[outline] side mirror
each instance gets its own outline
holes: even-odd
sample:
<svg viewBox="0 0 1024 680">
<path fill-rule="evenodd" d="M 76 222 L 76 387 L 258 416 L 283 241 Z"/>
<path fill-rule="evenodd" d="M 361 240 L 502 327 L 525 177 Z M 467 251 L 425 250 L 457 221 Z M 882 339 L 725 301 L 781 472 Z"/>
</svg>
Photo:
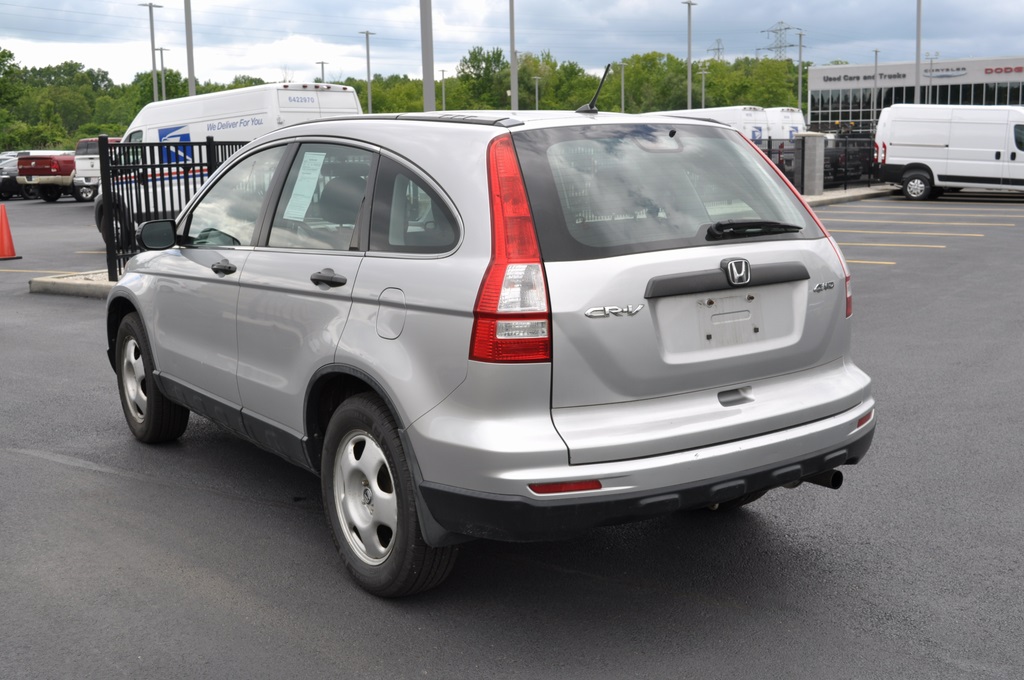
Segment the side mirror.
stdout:
<svg viewBox="0 0 1024 680">
<path fill-rule="evenodd" d="M 155 220 L 142 223 L 136 231 L 136 239 L 139 245 L 145 250 L 166 250 L 176 244 L 176 226 L 174 220 Z"/>
</svg>

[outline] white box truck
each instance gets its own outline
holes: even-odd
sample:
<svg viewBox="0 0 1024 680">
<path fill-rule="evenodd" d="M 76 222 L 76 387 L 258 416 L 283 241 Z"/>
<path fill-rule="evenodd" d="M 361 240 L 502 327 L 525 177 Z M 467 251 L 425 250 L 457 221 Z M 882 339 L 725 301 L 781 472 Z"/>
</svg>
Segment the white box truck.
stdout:
<svg viewBox="0 0 1024 680">
<path fill-rule="evenodd" d="M 900 186 L 905 197 L 912 200 L 936 198 L 946 190 L 985 189 L 1024 191 L 1024 107 L 1001 106 L 896 104 L 881 111 L 875 135 L 874 148 L 879 177 L 882 181 Z"/>
<path fill-rule="evenodd" d="M 806 132 L 806 124 L 801 109 L 794 107 L 770 107 L 764 109 L 768 121 L 767 136 L 774 141 L 787 142 L 793 142 L 798 134 Z"/>
<path fill-rule="evenodd" d="M 138 113 L 122 137 L 123 143 L 158 142 L 180 145 L 173 148 L 175 154 L 189 154 L 192 147 L 191 142 L 202 143 L 210 136 L 217 141 L 249 142 L 266 133 L 288 125 L 320 118 L 363 114 L 355 88 L 343 85 L 314 83 L 279 83 L 254 86 L 150 103 Z M 182 193 L 172 189 L 154 193 L 145 216 L 133 215 L 135 222 L 157 216 L 174 216 L 183 206 L 177 197 Z M 146 182 L 180 182 L 180 172 L 146 173 Z M 102 192 L 98 191 L 94 214 L 97 227 L 102 232 L 103 209 Z M 132 190 L 126 185 L 136 182 L 136 175 L 125 175 L 118 189 L 123 192 Z M 182 157 L 177 161 L 189 161 Z"/>
</svg>

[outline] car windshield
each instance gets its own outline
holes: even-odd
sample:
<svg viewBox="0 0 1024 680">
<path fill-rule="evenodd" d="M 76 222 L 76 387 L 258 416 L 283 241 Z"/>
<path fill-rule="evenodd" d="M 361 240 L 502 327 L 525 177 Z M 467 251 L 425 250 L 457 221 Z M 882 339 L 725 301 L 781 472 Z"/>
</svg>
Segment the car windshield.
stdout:
<svg viewBox="0 0 1024 680">
<path fill-rule="evenodd" d="M 766 230 L 745 236 L 764 239 L 819 238 L 823 236 L 810 214 L 771 166 L 735 131 L 708 126 L 660 124 L 601 125 L 524 130 L 513 133 L 538 231 L 541 248 L 546 260 L 577 260 L 694 246 L 708 246 L 707 231 L 728 222 L 785 224 L 796 228 Z"/>
</svg>

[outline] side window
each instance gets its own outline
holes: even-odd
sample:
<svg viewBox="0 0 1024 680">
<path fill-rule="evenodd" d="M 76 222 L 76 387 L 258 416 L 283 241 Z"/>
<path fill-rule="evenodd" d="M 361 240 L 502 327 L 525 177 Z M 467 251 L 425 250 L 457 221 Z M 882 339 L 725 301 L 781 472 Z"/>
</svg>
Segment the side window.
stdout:
<svg viewBox="0 0 1024 680">
<path fill-rule="evenodd" d="M 391 159 L 382 157 L 375 184 L 373 208 L 371 216 L 369 250 L 374 251 L 433 254 L 448 252 L 458 243 L 458 232 L 455 219 L 438 195 L 421 178 Z"/>
<path fill-rule="evenodd" d="M 302 144 L 290 169 L 272 222 L 268 243 L 269 247 L 312 249 L 347 250 L 352 243 L 356 222 L 366 194 L 367 181 L 374 154 L 365 150 L 334 144 Z"/>
<path fill-rule="evenodd" d="M 1024 151 L 1024 125 L 1014 125 L 1014 136 L 1016 148 L 1020 150 Z"/>
<path fill-rule="evenodd" d="M 182 244 L 194 246 L 245 246 L 251 243 L 264 197 L 284 153 L 286 147 L 279 146 L 264 150 L 244 158 L 219 178 L 216 183 L 193 209 L 189 217 Z"/>
</svg>

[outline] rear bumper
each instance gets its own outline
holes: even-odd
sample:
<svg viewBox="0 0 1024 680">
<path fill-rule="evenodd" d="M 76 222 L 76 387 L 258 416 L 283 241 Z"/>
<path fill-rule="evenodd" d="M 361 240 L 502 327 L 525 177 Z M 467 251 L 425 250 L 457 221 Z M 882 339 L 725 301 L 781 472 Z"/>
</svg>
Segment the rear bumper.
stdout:
<svg viewBox="0 0 1024 680">
<path fill-rule="evenodd" d="M 635 488 L 620 493 L 588 492 L 540 497 L 489 493 L 457 488 L 434 482 L 420 482 L 419 489 L 422 500 L 434 524 L 448 534 L 509 541 L 547 540 L 568 537 L 590 528 L 635 521 L 680 510 L 703 507 L 730 500 L 751 492 L 779 487 L 843 465 L 856 464 L 866 456 L 874 436 L 875 420 L 871 421 L 851 434 L 844 443 L 787 458 L 765 456 L 771 463 L 709 478 L 639 490 Z M 763 439 L 776 439 L 782 432 L 742 442 L 732 442 L 727 446 L 769 450 L 787 440 L 792 444 L 797 442 L 788 436 L 770 444 Z M 692 452 L 685 454 L 699 459 L 701 452 Z M 874 408 L 871 401 L 867 413 Z"/>
</svg>

